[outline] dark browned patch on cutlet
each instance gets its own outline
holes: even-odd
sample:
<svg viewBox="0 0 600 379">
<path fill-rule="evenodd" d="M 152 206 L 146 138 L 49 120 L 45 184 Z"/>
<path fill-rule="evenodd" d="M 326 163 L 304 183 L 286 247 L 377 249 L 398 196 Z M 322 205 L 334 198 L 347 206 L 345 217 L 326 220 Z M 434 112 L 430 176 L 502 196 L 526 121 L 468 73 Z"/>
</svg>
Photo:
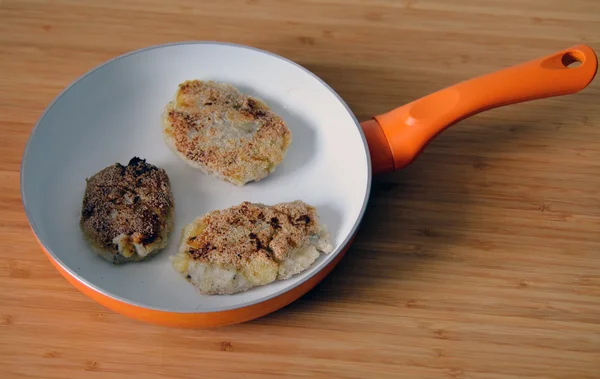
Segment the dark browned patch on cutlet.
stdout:
<svg viewBox="0 0 600 379">
<path fill-rule="evenodd" d="M 117 252 L 118 248 L 113 242 L 114 238 L 122 234 L 130 236 L 132 242 L 148 245 L 154 242 L 162 233 L 166 227 L 167 219 L 174 206 L 174 201 L 168 176 L 164 170 L 156 167 L 137 157 L 133 157 L 126 166 L 117 163 L 102 170 L 88 179 L 83 201 L 80 222 L 81 227 L 90 240 L 99 247 Z"/>
</svg>

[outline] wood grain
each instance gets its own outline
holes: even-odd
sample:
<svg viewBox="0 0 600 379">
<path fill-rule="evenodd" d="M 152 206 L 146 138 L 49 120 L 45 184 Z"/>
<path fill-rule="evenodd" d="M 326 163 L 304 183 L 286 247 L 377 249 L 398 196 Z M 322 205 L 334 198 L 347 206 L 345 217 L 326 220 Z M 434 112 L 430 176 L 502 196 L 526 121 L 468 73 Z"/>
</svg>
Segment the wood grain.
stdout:
<svg viewBox="0 0 600 379">
<path fill-rule="evenodd" d="M 584 42 L 600 52 L 600 3 L 596 0 L 547 1 L 519 0 L 326 0 L 286 1 L 264 0 L 230 1 L 4 1 L 0 1 L 0 316 L 0 378 L 237 378 L 290 377 L 367 378 L 381 377 L 479 379 L 600 378 L 600 79 L 579 94 L 497 109 L 461 122 L 441 135 L 411 168 L 376 178 L 368 212 L 354 246 L 334 272 L 312 292 L 281 311 L 249 323 L 215 330 L 181 331 L 140 324 L 108 311 L 77 292 L 53 269 L 34 242 L 19 198 L 19 164 L 28 133 L 47 104 L 69 83 L 103 61 L 130 50 L 165 42 L 196 39 L 230 41 L 272 50 L 308 67 L 334 87 L 362 120 L 456 82 Z"/>
</svg>

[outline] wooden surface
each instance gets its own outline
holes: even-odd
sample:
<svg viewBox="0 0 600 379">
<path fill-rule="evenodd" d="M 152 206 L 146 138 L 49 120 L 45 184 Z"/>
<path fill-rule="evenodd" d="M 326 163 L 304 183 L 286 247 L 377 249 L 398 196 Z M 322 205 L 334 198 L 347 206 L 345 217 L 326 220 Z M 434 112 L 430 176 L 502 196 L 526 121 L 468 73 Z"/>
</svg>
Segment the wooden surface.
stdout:
<svg viewBox="0 0 600 379">
<path fill-rule="evenodd" d="M 138 323 L 104 309 L 72 288 L 51 266 L 34 241 L 22 208 L 19 189 L 20 159 L 28 134 L 45 106 L 74 79 L 103 61 L 130 50 L 169 41 L 204 39 L 238 42 L 274 51 L 310 68 L 343 96 L 361 120 L 461 80 L 541 56 L 578 43 L 587 43 L 600 52 L 600 3 L 596 0 L 547 1 L 521 0 L 442 0 L 204 1 L 0 1 L 0 378 L 205 378 L 314 377 L 371 378 L 378 377 L 479 379 L 600 378 L 600 78 L 580 94 L 500 108 L 461 122 L 441 135 L 408 170 L 375 178 L 370 205 L 357 241 L 339 266 L 321 285 L 289 307 L 256 321 L 215 330 L 193 331 L 172 330 Z"/>
</svg>

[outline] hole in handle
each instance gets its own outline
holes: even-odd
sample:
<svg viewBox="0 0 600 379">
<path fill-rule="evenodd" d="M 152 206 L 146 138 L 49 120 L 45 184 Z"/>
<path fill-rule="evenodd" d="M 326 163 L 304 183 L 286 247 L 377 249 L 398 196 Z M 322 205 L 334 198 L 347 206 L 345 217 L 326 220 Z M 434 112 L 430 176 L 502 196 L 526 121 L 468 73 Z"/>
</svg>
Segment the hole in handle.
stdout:
<svg viewBox="0 0 600 379">
<path fill-rule="evenodd" d="M 564 66 L 568 68 L 574 68 L 578 67 L 583 63 L 584 59 L 584 57 L 582 53 L 578 51 L 570 51 L 572 52 L 568 52 L 563 55 L 561 61 Z"/>
</svg>

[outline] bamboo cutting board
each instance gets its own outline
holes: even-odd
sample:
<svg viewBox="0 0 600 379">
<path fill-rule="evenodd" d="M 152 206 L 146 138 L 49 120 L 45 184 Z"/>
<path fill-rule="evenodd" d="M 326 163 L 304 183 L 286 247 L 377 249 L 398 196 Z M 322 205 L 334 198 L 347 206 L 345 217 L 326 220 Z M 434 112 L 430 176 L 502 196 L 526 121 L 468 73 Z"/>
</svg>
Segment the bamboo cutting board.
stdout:
<svg viewBox="0 0 600 379">
<path fill-rule="evenodd" d="M 497 379 L 600 378 L 600 78 L 581 93 L 493 110 L 464 121 L 445 131 L 410 168 L 375 178 L 370 205 L 355 244 L 332 274 L 309 294 L 280 311 L 246 324 L 211 330 L 174 330 L 141 324 L 107 310 L 73 289 L 51 266 L 34 241 L 21 205 L 19 186 L 19 162 L 30 130 L 48 103 L 73 80 L 104 61 L 131 50 L 160 43 L 185 40 L 221 40 L 251 45 L 278 53 L 309 68 L 339 92 L 361 121 L 451 84 L 581 43 L 600 51 L 600 3 L 596 0 L 547 1 L 521 0 L 447 1 L 443 0 L 169 1 L 0 1 L 0 378 L 259 378 L 268 377 Z"/>
</svg>

